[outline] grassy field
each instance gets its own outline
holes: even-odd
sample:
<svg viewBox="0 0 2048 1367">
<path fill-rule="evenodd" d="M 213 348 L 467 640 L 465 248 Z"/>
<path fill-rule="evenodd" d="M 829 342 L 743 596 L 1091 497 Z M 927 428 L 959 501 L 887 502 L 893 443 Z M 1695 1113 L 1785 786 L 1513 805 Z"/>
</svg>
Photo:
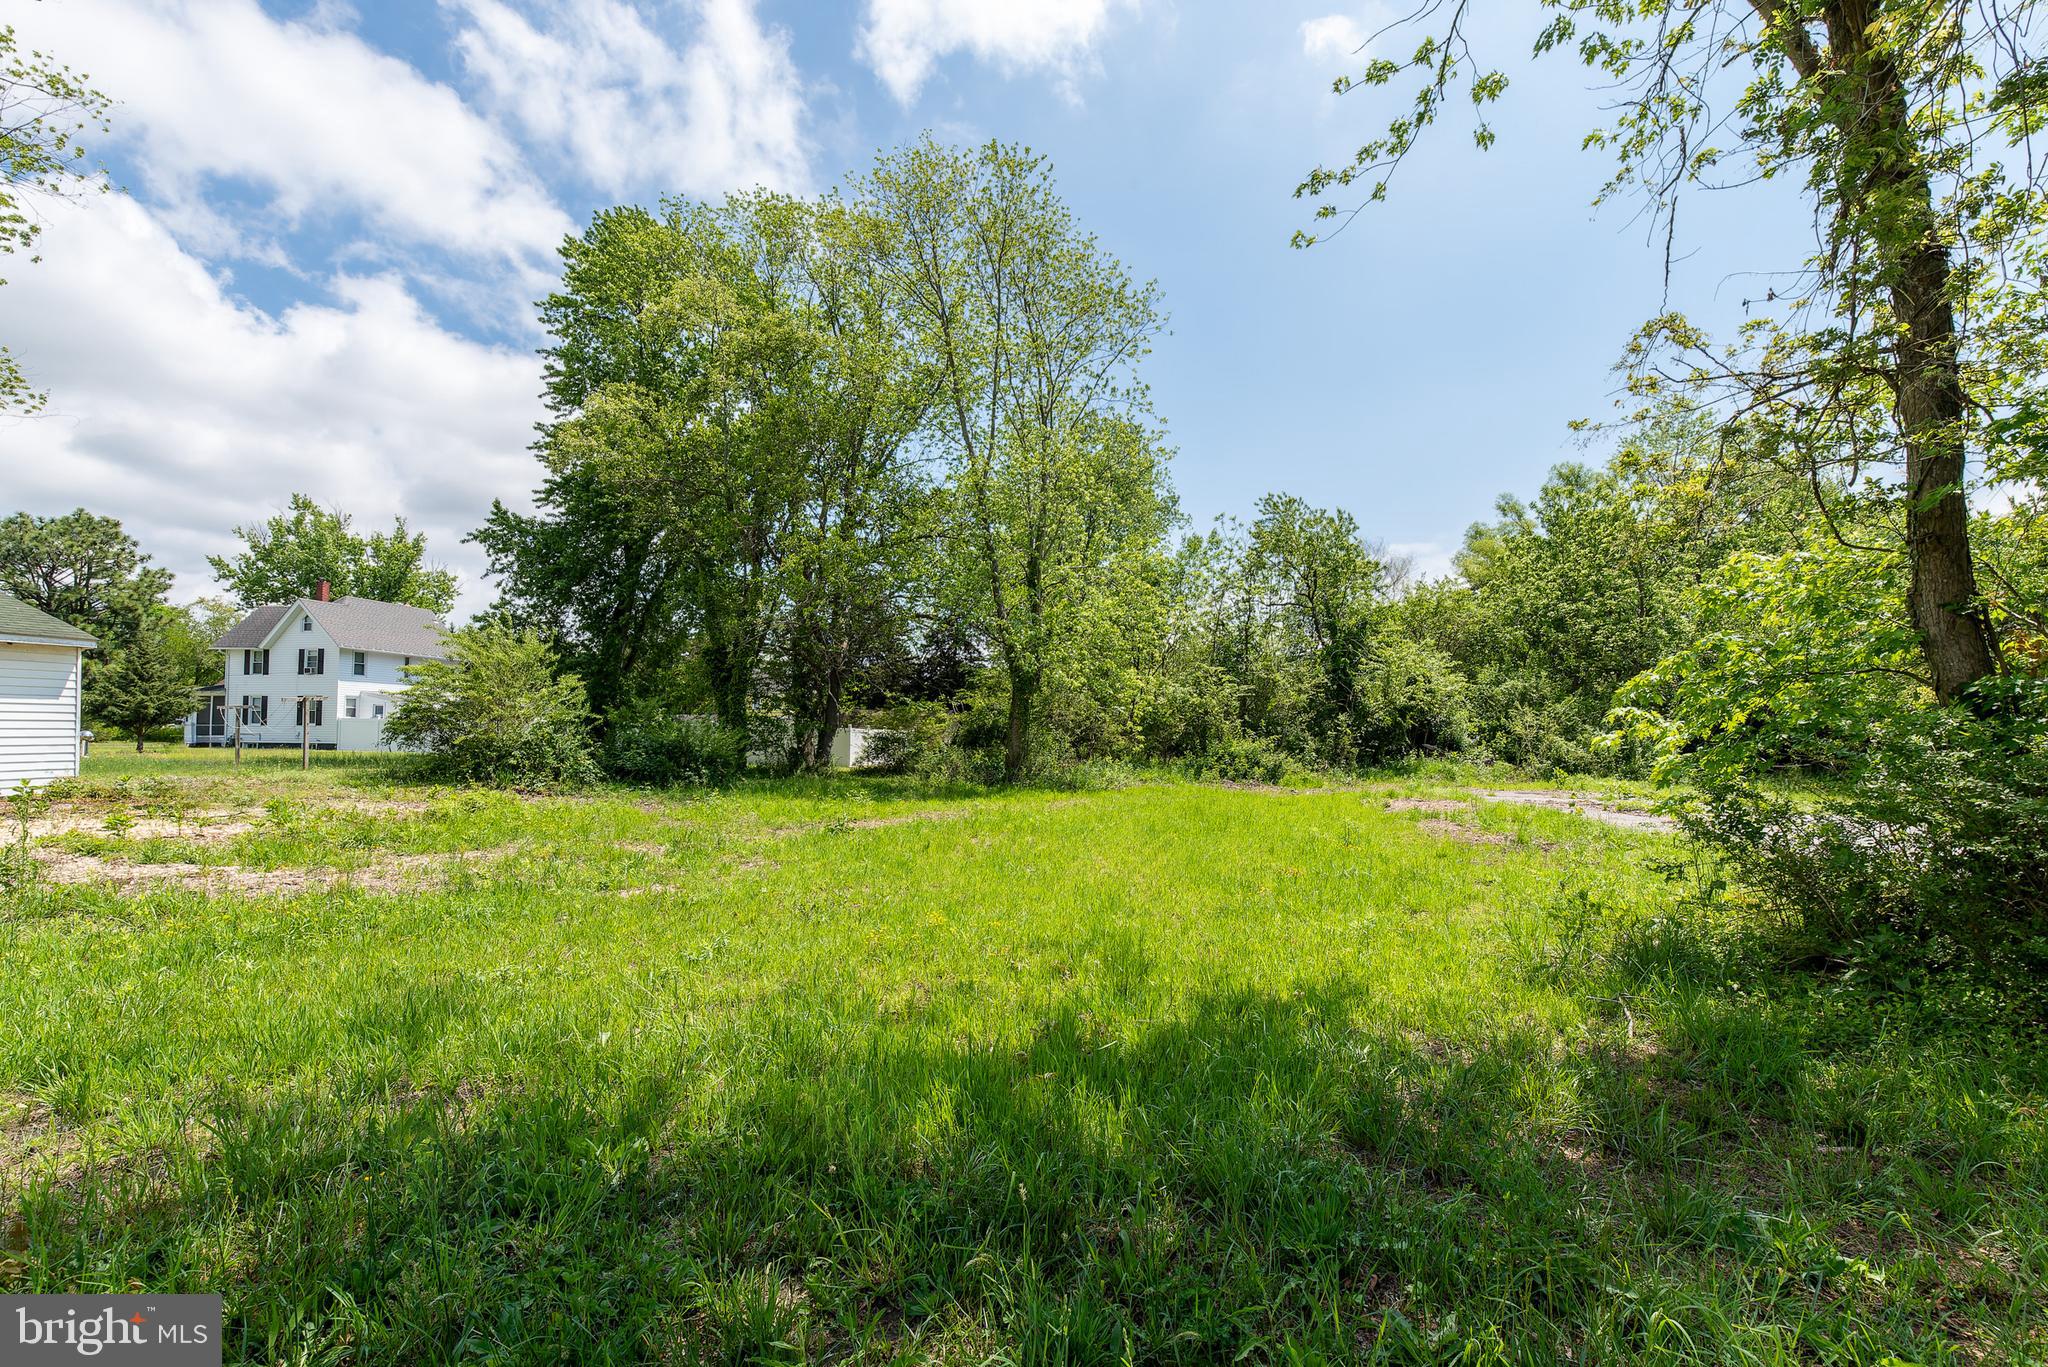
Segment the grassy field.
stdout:
<svg viewBox="0 0 2048 1367">
<path fill-rule="evenodd" d="M 1756 949 L 1757 916 L 1713 890 L 1681 841 L 1541 808 L 1471 800 L 1457 771 L 1303 792 L 1156 782 L 1097 792 L 941 790 L 899 780 L 763 781 L 718 794 L 617 791 L 553 799 L 419 788 L 383 760 L 261 754 L 233 774 L 219 755 L 105 751 L 36 830 L 45 876 L 0 897 L 0 1290 L 217 1290 L 227 1297 L 230 1361 L 297 1363 L 918 1362 L 2038 1362 L 2048 1356 L 2048 1057 L 2009 1006 L 1863 971 L 1789 975 Z"/>
</svg>

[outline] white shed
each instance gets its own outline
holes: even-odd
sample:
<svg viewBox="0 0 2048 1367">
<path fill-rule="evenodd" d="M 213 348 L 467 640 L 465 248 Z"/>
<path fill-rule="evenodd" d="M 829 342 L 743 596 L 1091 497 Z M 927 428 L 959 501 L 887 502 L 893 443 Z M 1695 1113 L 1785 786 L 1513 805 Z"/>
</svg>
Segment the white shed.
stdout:
<svg viewBox="0 0 2048 1367">
<path fill-rule="evenodd" d="M 0 593 L 0 793 L 25 779 L 38 784 L 78 774 L 81 749 L 82 653 L 98 644 L 92 636 L 5 593 Z"/>
</svg>

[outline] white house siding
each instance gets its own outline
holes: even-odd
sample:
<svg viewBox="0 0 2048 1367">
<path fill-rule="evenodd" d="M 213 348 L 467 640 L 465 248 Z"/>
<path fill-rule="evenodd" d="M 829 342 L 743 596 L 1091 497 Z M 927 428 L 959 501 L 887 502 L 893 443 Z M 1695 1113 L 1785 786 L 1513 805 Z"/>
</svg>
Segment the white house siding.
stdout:
<svg viewBox="0 0 2048 1367">
<path fill-rule="evenodd" d="M 268 716 L 262 725 L 243 724 L 241 738 L 244 745 L 300 745 L 302 730 L 296 720 L 297 704 L 291 700 L 302 694 L 321 697 L 321 724 L 308 728 L 306 739 L 315 747 L 333 747 L 338 738 L 338 680 L 348 667 L 347 658 L 316 621 L 309 630 L 302 627 L 303 613 L 292 613 L 281 622 L 270 638 L 268 676 L 244 672 L 244 652 L 238 649 L 225 652 L 227 705 L 238 708 L 247 696 L 268 698 Z M 325 650 L 320 675 L 298 674 L 299 651 Z M 231 712 L 226 743 L 233 744 L 234 724 Z"/>
<path fill-rule="evenodd" d="M 245 652 L 255 666 L 254 653 L 232 648 L 224 652 L 227 706 L 240 707 L 245 697 L 268 697 L 269 713 L 265 725 L 244 725 L 242 736 L 244 745 L 300 744 L 294 697 L 300 693 L 320 695 L 323 704 L 321 724 L 310 728 L 309 742 L 315 746 L 351 750 L 385 749 L 382 720 L 373 716 L 374 707 L 381 704 L 390 715 L 409 683 L 404 671 L 408 659 L 395 654 L 364 652 L 364 673 L 354 673 L 354 651 L 339 649 L 317 622 L 309 631 L 302 626 L 303 614 L 292 614 L 271 637 L 269 675 L 245 672 Z M 300 675 L 297 671 L 300 650 L 326 650 L 320 675 Z M 358 717 L 346 716 L 346 703 L 351 696 L 359 699 Z M 219 743 L 233 744 L 233 715 L 230 711 L 228 733 Z"/>
<path fill-rule="evenodd" d="M 391 748 L 384 741 L 383 720 L 366 717 L 352 718 L 343 717 L 338 724 L 338 749 L 348 751 L 371 751 Z"/>
<path fill-rule="evenodd" d="M 80 650 L 69 647 L 0 643 L 0 789 L 11 788 L 25 778 L 39 784 L 53 778 L 73 776 L 78 772 L 80 716 Z"/>
</svg>

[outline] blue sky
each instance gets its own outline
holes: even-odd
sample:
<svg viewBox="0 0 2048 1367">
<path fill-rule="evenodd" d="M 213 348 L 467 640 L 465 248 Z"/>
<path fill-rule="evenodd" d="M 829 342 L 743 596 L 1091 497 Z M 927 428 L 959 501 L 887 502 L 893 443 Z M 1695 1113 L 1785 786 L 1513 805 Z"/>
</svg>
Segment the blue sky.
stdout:
<svg viewBox="0 0 2048 1367">
<path fill-rule="evenodd" d="M 1078 215 L 1138 274 L 1160 281 L 1173 319 L 1148 368 L 1185 509 L 1199 525 L 1279 488 L 1351 510 L 1365 529 L 1434 570 L 1501 491 L 1531 492 L 1549 465 L 1582 453 L 1568 422 L 1611 415 L 1612 363 L 1633 328 L 1665 303 L 1664 254 L 1630 204 L 1589 207 L 1607 167 L 1578 145 L 1601 100 L 1568 59 L 1526 59 L 1540 10 L 1526 1 L 1482 0 L 1478 33 L 1513 76 L 1494 151 L 1480 154 L 1454 122 L 1402 174 L 1394 198 L 1310 252 L 1287 246 L 1309 211 L 1289 194 L 1308 166 L 1340 157 L 1388 116 L 1386 96 L 1327 91 L 1385 12 L 1377 0 L 1006 0 L 428 0 L 258 4 L 255 0 L 40 0 L 13 19 L 25 39 L 88 71 L 118 102 L 105 158 L 122 193 L 48 209 L 43 263 L 9 271 L 4 336 L 53 396 L 49 413 L 0 425 L 0 505 L 53 513 L 81 503 L 118 516 L 178 575 L 180 597 L 209 591 L 203 556 L 300 489 L 373 520 L 403 512 L 468 579 L 464 610 L 489 600 L 474 550 L 458 542 L 497 497 L 523 505 L 536 479 L 526 443 L 540 407 L 531 301 L 548 288 L 553 243 L 604 205 L 752 186 L 818 190 L 925 129 L 954 141 L 1021 140 L 1049 156 Z M 1789 192 L 1699 196 L 1684 205 L 1668 301 L 1725 331 L 1765 283 L 1741 271 L 1796 265 L 1812 235 Z"/>
</svg>

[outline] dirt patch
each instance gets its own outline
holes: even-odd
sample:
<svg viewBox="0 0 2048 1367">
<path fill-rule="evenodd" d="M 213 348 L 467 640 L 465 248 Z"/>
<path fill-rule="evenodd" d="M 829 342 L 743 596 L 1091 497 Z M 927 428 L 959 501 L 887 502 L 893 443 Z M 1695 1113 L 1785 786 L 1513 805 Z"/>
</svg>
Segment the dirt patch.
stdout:
<svg viewBox="0 0 2048 1367">
<path fill-rule="evenodd" d="M 146 804 L 139 802 L 60 804 L 48 814 L 28 823 L 31 838 L 68 834 L 113 835 L 107 820 L 122 812 L 134 818 L 123 833 L 127 839 L 180 839 L 202 842 L 220 841 L 246 834 L 266 824 L 263 814 L 249 807 L 213 807 L 188 809 L 182 821 L 174 817 L 139 814 Z M 433 804 L 423 799 L 378 799 L 346 798 L 309 804 L 296 810 L 310 819 L 326 813 L 382 814 L 427 811 Z"/>
<path fill-rule="evenodd" d="M 1448 814 L 1469 812 L 1472 808 L 1470 801 L 1450 799 L 1397 798 L 1386 802 L 1384 810 L 1391 813 L 1410 812 L 1419 812 L 1431 814 Z"/>
<path fill-rule="evenodd" d="M 1677 832 L 1677 824 L 1673 819 L 1652 813 L 1620 808 L 1594 795 L 1560 790 L 1473 790 L 1473 795 L 1481 800 L 1539 807 L 1572 813 L 1617 828 L 1666 834 Z"/>
<path fill-rule="evenodd" d="M 47 1106 L 20 1093 L 0 1093 L 0 1183 L 13 1185 L 34 1170 L 53 1164 L 68 1170 L 83 1147 L 83 1142 L 77 1131 L 61 1123 Z M 10 1249 L 15 1247 L 16 1231 L 11 1219 L 3 1241 Z"/>
<path fill-rule="evenodd" d="M 1429 834 L 1467 844 L 1485 846 L 1501 846 L 1513 844 L 1515 839 L 1510 835 L 1479 830 L 1458 822 L 1433 817 L 1417 823 L 1419 828 Z"/>
<path fill-rule="evenodd" d="M 188 813 L 183 823 L 170 818 L 138 817 L 126 829 L 124 838 L 137 840 L 158 839 L 182 839 L 198 841 L 224 840 L 254 830 L 258 823 L 247 811 L 221 809 Z M 76 833 L 111 836 L 116 833 L 108 826 L 108 817 L 122 808 L 109 811 L 64 812 L 30 822 L 29 829 L 33 838 Z"/>
<path fill-rule="evenodd" d="M 163 888 L 177 888 L 213 894 L 235 893 L 259 896 L 289 896 L 346 885 L 372 891 L 399 891 L 437 881 L 458 866 L 502 857 L 518 851 L 517 845 L 484 850 L 403 855 L 379 860 L 356 869 L 255 869 L 237 865 L 206 865 L 190 863 L 135 864 L 55 850 L 39 849 L 33 852 L 47 880 L 58 884 L 108 886 L 122 896 L 135 895 Z"/>
<path fill-rule="evenodd" d="M 788 837 L 820 832 L 877 829 L 917 823 L 959 819 L 972 815 L 972 809 L 938 809 L 885 816 L 837 819 L 766 828 L 769 835 L 780 837 Z"/>
<path fill-rule="evenodd" d="M 856 819 L 844 823 L 846 829 L 864 830 L 891 827 L 922 822 L 958 819 L 968 815 L 967 811 L 951 810 L 914 813 L 894 816 Z"/>
</svg>

